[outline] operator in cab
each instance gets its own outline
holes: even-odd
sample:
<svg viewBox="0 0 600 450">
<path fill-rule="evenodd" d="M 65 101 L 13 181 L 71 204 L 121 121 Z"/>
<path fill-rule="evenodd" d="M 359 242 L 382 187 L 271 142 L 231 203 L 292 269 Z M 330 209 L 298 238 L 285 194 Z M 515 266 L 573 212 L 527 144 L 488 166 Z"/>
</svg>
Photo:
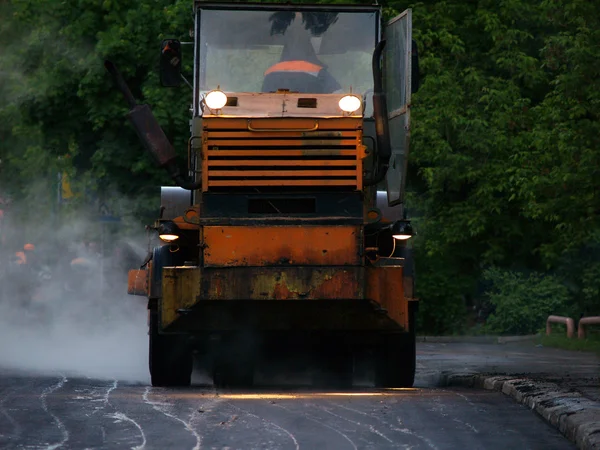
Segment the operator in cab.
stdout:
<svg viewBox="0 0 600 450">
<path fill-rule="evenodd" d="M 341 86 L 329 72 L 325 66 L 318 58 L 311 42 L 309 32 L 303 28 L 297 16 L 295 23 L 290 26 L 284 34 L 285 42 L 282 54 L 279 62 L 273 65 L 265 71 L 262 92 L 275 92 L 279 90 L 288 90 L 292 92 L 320 94 L 334 93 L 341 90 Z"/>
</svg>

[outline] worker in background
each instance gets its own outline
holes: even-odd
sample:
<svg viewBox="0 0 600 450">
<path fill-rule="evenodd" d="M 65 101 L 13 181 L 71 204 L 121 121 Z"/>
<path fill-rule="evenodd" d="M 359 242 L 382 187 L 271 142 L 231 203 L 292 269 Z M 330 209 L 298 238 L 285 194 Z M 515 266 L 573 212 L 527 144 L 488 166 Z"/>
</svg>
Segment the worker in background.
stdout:
<svg viewBox="0 0 600 450">
<path fill-rule="evenodd" d="M 32 243 L 28 243 L 23 246 L 23 251 L 25 255 L 26 264 L 27 264 L 31 267 L 35 265 L 36 265 L 37 260 L 35 251 L 35 247 Z"/>
<path fill-rule="evenodd" d="M 24 245 L 22 250 L 15 252 L 14 257 L 14 261 L 16 265 L 27 266 L 29 267 L 34 257 L 33 254 L 35 247 L 33 244 L 28 243 Z"/>
<path fill-rule="evenodd" d="M 318 58 L 310 39 L 311 35 L 302 27 L 300 14 L 298 14 L 293 24 L 286 30 L 284 35 L 285 41 L 284 48 L 279 62 L 270 67 L 265 73 L 262 90 L 264 92 L 275 92 L 279 90 L 288 90 L 292 92 L 320 94 L 325 93 L 334 93 L 342 88 L 329 72 L 325 66 Z"/>
<path fill-rule="evenodd" d="M 15 298 L 23 305 L 30 305 L 35 287 L 32 277 L 33 272 L 32 265 L 34 262 L 34 254 L 35 246 L 32 244 L 28 243 L 23 246 L 23 248 L 15 253 L 12 260 L 11 268 L 10 280 Z"/>
<path fill-rule="evenodd" d="M 70 262 L 70 273 L 64 285 L 66 291 L 79 294 L 83 294 L 87 288 L 92 286 L 91 280 L 97 275 L 100 268 L 100 255 L 98 251 L 98 245 L 94 242 L 82 242 L 79 247 L 75 256 Z"/>
<path fill-rule="evenodd" d="M 25 252 L 21 250 L 18 251 L 14 253 L 14 263 L 17 265 L 25 265 L 27 264 L 27 260 Z"/>
</svg>

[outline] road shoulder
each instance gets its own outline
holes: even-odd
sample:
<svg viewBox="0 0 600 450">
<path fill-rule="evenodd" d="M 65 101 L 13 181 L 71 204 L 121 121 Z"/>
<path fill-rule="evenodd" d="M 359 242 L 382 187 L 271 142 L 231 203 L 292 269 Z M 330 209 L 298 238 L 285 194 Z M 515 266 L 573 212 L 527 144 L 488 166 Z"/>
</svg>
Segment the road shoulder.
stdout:
<svg viewBox="0 0 600 450">
<path fill-rule="evenodd" d="M 600 402 L 585 396 L 573 389 L 551 382 L 513 375 L 489 375 L 477 373 L 451 372 L 443 372 L 440 380 L 440 384 L 447 387 L 457 386 L 487 389 L 499 391 L 533 410 L 583 450 L 600 449 Z"/>
</svg>

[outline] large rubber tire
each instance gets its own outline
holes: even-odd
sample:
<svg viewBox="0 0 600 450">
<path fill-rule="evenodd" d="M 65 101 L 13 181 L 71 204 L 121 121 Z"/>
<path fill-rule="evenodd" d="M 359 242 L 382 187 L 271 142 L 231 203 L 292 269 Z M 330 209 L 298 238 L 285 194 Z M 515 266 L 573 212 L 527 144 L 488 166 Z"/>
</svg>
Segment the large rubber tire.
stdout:
<svg viewBox="0 0 600 450">
<path fill-rule="evenodd" d="M 416 368 L 416 344 L 414 334 L 410 333 L 403 333 L 401 334 L 387 334 L 382 336 L 382 342 L 375 350 L 375 386 L 381 388 L 413 388 Z"/>
<path fill-rule="evenodd" d="M 157 311 L 151 309 L 150 314 L 149 347 L 149 366 L 152 386 L 168 387 L 181 386 L 189 386 L 191 383 L 191 377 L 193 366 L 193 360 L 192 353 L 184 337 L 176 335 L 162 335 L 158 333 L 159 325 Z"/>
<path fill-rule="evenodd" d="M 191 375 L 193 367 L 193 357 L 185 336 L 177 335 L 165 335 L 159 334 L 159 320 L 158 309 L 162 292 L 162 277 L 163 267 L 172 266 L 183 263 L 180 256 L 180 252 L 171 252 L 169 245 L 155 247 L 153 251 L 153 259 L 151 279 L 153 296 L 158 297 L 158 302 L 150 311 L 149 348 L 149 366 L 152 384 L 154 386 L 189 386 L 191 382 Z"/>
</svg>

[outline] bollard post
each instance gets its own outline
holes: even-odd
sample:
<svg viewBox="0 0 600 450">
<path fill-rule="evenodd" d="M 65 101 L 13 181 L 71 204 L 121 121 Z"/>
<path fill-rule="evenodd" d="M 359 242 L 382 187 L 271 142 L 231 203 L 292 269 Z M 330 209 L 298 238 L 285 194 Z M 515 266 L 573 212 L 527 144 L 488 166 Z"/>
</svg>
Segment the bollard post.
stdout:
<svg viewBox="0 0 600 450">
<path fill-rule="evenodd" d="M 584 339 L 585 337 L 585 325 L 598 324 L 600 324 L 600 316 L 592 316 L 590 317 L 586 317 L 582 318 L 579 320 L 578 331 L 578 338 L 580 339 Z"/>
<path fill-rule="evenodd" d="M 551 323 L 558 323 L 566 325 L 567 329 L 567 338 L 573 338 L 575 328 L 573 319 L 568 317 L 550 315 L 547 319 L 546 326 L 546 335 L 551 335 Z"/>
</svg>

